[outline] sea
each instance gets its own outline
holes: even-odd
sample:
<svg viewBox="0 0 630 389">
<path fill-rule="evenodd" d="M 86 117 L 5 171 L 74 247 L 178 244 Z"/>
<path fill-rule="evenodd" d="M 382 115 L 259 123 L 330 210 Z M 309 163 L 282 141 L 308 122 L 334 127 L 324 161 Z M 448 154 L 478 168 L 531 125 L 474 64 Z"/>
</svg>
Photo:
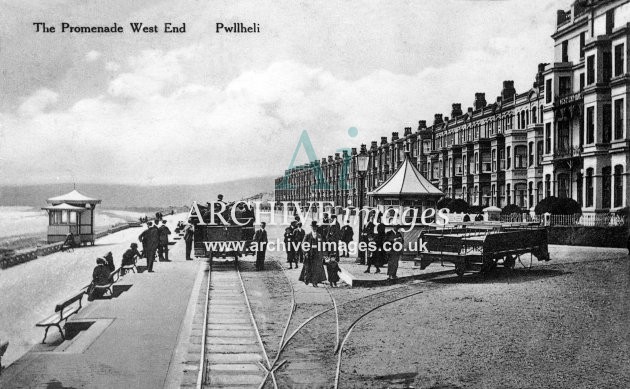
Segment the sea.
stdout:
<svg viewBox="0 0 630 389">
<path fill-rule="evenodd" d="M 46 211 L 41 209 L 29 206 L 0 206 L 0 240 L 12 237 L 25 236 L 29 236 L 41 234 L 45 236 L 47 230 L 48 220 L 48 216 Z M 97 208 L 95 215 L 95 230 L 102 230 L 115 225 L 130 221 L 138 221 L 139 217 L 144 217 L 145 213 L 136 212 L 124 210 L 106 209 L 101 209 Z"/>
</svg>

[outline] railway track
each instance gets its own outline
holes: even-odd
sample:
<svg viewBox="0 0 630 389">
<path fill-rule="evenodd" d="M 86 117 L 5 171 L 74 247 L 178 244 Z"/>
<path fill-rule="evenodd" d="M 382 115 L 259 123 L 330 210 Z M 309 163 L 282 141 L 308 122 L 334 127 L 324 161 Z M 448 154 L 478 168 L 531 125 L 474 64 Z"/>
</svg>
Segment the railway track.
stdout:
<svg viewBox="0 0 630 389">
<path fill-rule="evenodd" d="M 202 348 L 202 359 L 197 388 L 223 387 L 279 388 L 300 386 L 337 388 L 341 384 L 343 349 L 353 330 L 365 317 L 385 306 L 421 293 L 415 285 L 407 284 L 341 302 L 335 296 L 335 290 L 321 285 L 318 289 L 296 283 L 297 290 L 281 263 L 277 261 L 269 261 L 265 272 L 248 272 L 252 264 L 244 261 L 240 264 L 228 263 L 214 263 L 209 278 L 204 321 L 205 325 Z M 259 291 L 269 287 L 272 293 L 268 295 Z M 258 282 L 253 289 L 248 291 L 248 284 Z M 267 300 L 277 298 L 271 304 Z M 268 313 L 269 306 L 275 307 Z M 238 266 L 243 267 L 243 274 Z"/>
<path fill-rule="evenodd" d="M 202 355 L 196 388 L 239 387 L 259 388 L 264 382 L 269 374 L 276 389 L 274 373 L 270 372 L 271 364 L 263 343 L 238 266 L 232 262 L 227 263 L 215 263 L 211 268 L 208 283 L 208 291 L 205 303 L 204 326 L 201 351 Z"/>
</svg>

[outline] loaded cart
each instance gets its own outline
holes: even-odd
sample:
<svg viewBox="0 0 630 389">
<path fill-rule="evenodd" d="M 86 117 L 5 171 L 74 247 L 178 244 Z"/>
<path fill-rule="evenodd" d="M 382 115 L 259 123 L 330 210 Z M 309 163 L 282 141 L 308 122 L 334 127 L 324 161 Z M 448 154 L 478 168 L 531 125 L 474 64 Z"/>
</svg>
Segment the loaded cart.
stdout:
<svg viewBox="0 0 630 389">
<path fill-rule="evenodd" d="M 457 275 L 461 277 L 467 272 L 486 272 L 492 270 L 498 265 L 508 268 L 514 268 L 517 260 L 521 261 L 521 256 L 529 254 L 529 261 L 534 256 L 540 261 L 546 261 L 550 260 L 548 249 L 547 230 L 541 226 L 521 223 L 498 224 L 494 223 L 476 224 L 461 225 L 457 228 L 448 229 L 448 228 L 423 231 L 419 238 L 421 242 L 416 262 L 419 262 L 420 268 L 424 269 L 432 263 L 439 262 L 443 267 L 445 262 L 454 266 Z"/>
<path fill-rule="evenodd" d="M 194 234 L 194 251 L 196 257 L 219 258 L 233 257 L 236 261 L 241 255 L 253 255 L 252 244 L 254 233 L 253 221 L 243 226 L 236 224 L 228 218 L 229 210 L 225 212 L 225 220 L 230 221 L 227 225 L 220 223 L 216 219 L 214 224 L 210 224 L 207 207 L 200 205 L 194 204 L 191 210 L 191 216 L 195 225 Z M 200 215 L 196 214 L 198 208 Z"/>
<path fill-rule="evenodd" d="M 251 249 L 251 244 L 253 237 L 254 228 L 235 225 L 224 226 L 222 225 L 199 225 L 195 227 L 194 242 L 195 256 L 199 257 L 216 258 L 221 258 L 232 257 L 236 260 L 243 255 L 253 255 L 254 253 Z"/>
</svg>

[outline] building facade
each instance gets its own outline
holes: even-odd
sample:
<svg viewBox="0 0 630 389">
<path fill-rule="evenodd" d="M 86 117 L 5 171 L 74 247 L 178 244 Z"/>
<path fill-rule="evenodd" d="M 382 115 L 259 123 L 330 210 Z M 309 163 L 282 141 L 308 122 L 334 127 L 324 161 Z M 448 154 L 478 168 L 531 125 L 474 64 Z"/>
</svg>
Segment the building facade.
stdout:
<svg viewBox="0 0 630 389">
<path fill-rule="evenodd" d="M 476 93 L 472 105 L 464 112 L 460 103 L 452 104 L 450 117 L 435 113 L 432 124 L 420 119 L 417 128 L 407 127 L 367 146 L 366 151 L 370 157 L 363 194 L 375 189 L 387 179 L 408 156 L 424 176 L 449 197 L 465 199 L 470 205 L 503 207 L 509 204 L 519 205 L 525 212 L 547 196 L 571 197 L 581 204 L 584 213 L 604 213 L 628 206 L 630 154 L 630 134 L 628 130 L 628 107 L 630 76 L 628 72 L 628 43 L 630 35 L 630 0 L 576 1 L 569 10 L 557 11 L 557 30 L 552 36 L 555 43 L 554 63 L 539 65 L 530 89 L 521 93 L 516 93 L 513 81 L 504 81 L 501 93 L 489 104 L 484 93 Z M 330 201 L 342 206 L 359 204 L 359 176 L 356 166 L 357 148 L 287 170 L 283 176 L 276 179 L 276 201 L 296 201 L 305 205 L 310 201 Z M 364 204 L 370 204 L 370 198 L 364 197 Z"/>
</svg>

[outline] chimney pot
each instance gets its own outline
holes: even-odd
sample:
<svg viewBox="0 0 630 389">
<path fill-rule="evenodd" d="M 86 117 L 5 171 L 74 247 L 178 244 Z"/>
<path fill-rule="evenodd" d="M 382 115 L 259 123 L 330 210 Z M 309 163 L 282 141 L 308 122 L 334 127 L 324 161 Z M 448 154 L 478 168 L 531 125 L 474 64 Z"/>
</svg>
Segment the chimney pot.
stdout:
<svg viewBox="0 0 630 389">
<path fill-rule="evenodd" d="M 474 109 L 477 110 L 484 108 L 487 104 L 487 103 L 485 99 L 485 93 L 483 93 L 477 92 L 479 93 L 475 93 L 475 99 L 473 105 Z"/>
</svg>

